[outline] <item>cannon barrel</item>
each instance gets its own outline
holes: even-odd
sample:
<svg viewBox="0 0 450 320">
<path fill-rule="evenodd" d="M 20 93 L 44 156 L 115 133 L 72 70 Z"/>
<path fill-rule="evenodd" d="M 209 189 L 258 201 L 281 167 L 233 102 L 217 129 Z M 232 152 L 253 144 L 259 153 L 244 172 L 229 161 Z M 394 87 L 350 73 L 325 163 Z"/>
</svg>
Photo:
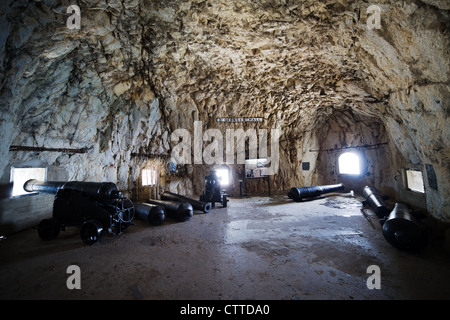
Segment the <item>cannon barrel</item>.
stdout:
<svg viewBox="0 0 450 320">
<path fill-rule="evenodd" d="M 116 199 L 120 197 L 120 192 L 117 188 L 115 184 L 111 182 L 85 182 L 71 181 L 67 182 L 57 181 L 41 181 L 32 179 L 25 182 L 24 186 L 24 190 L 28 192 L 37 192 L 44 193 L 55 194 L 61 189 L 68 190 L 72 190 L 80 192 L 85 195 L 96 199 L 103 200 L 109 200 Z"/>
<path fill-rule="evenodd" d="M 296 201 L 300 201 L 304 199 L 313 198 L 317 197 L 323 194 L 344 190 L 344 186 L 341 182 L 340 184 L 330 185 L 315 186 L 303 187 L 295 187 L 291 188 L 288 194 L 288 197 Z"/>
<path fill-rule="evenodd" d="M 380 222 L 383 226 L 385 220 L 389 215 L 391 211 L 385 203 L 382 197 L 377 189 L 373 187 L 366 186 L 363 190 L 363 195 L 366 200 L 367 204 L 374 210 L 376 215 L 378 216 Z"/>
<path fill-rule="evenodd" d="M 412 251 L 416 251 L 422 248 L 426 243 L 426 234 L 423 227 L 419 223 L 410 213 L 408 206 L 402 203 L 396 203 L 392 211 L 383 225 L 382 230 L 384 238 L 393 246 L 401 250 Z"/>
<path fill-rule="evenodd" d="M 164 222 L 166 213 L 164 208 L 163 206 L 147 203 L 135 203 L 135 211 L 139 217 L 140 218 L 148 223 L 152 225 L 158 226 L 162 224 Z"/>
<path fill-rule="evenodd" d="M 187 202 L 191 204 L 193 208 L 194 209 L 203 211 L 205 213 L 209 213 L 211 210 L 211 203 L 207 202 L 198 201 L 178 194 L 166 191 L 161 195 L 161 199 L 164 200 L 183 202 Z"/>
<path fill-rule="evenodd" d="M 159 205 L 165 208 L 167 216 L 171 218 L 181 222 L 189 220 L 193 215 L 193 208 L 191 204 L 187 202 L 180 202 L 164 200 L 159 200 L 149 199 L 145 202 L 152 204 Z"/>
<path fill-rule="evenodd" d="M 25 182 L 23 187 L 25 191 L 30 192 L 35 192 L 52 194 L 56 194 L 58 190 L 62 188 L 66 182 L 54 181 L 39 181 L 35 179 L 30 179 Z"/>
</svg>

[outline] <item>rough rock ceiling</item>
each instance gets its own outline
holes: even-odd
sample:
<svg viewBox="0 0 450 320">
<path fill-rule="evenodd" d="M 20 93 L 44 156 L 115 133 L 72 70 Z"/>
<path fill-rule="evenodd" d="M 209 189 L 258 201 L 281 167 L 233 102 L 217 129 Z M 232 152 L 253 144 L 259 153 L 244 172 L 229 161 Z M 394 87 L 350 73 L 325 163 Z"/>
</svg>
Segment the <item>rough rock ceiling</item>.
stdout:
<svg viewBox="0 0 450 320">
<path fill-rule="evenodd" d="M 20 110 L 28 112 L 30 103 L 23 98 L 34 94 L 33 89 L 40 89 L 39 97 L 58 100 L 64 93 L 91 86 L 102 104 L 114 104 L 112 93 L 124 100 L 139 101 L 149 99 L 155 94 L 161 100 L 164 119 L 171 119 L 184 106 L 198 115 L 221 116 L 262 116 L 271 125 L 281 126 L 287 131 L 310 130 L 322 124 L 334 110 L 350 108 L 378 116 L 381 106 L 373 107 L 372 102 L 387 102 L 391 94 L 417 85 L 441 83 L 448 85 L 449 66 L 448 53 L 449 5 L 447 1 L 415 1 L 406 3 L 386 0 L 380 1 L 382 30 L 367 30 L 369 2 L 340 0 L 315 1 L 287 0 L 255 1 L 246 0 L 228 1 L 187 1 L 81 0 L 82 30 L 68 30 L 64 24 L 69 14 L 63 14 L 70 2 L 57 0 L 35 1 L 13 1 L 7 13 L 10 23 L 3 26 L 12 33 L 2 38 L 6 48 L 1 55 L 3 98 L 16 106 L 26 102 Z M 51 81 L 57 82 L 52 91 L 42 85 Z M 82 101 L 88 105 L 96 102 Z M 60 100 L 53 105 L 62 105 Z"/>
<path fill-rule="evenodd" d="M 355 93 L 347 89 L 344 83 L 359 82 L 361 75 L 357 71 L 362 69 L 354 47 L 357 29 L 353 25 L 360 9 L 356 4 L 347 4 L 347 8 L 339 1 L 318 2 L 310 1 L 294 1 L 290 3 L 273 1 L 260 2 L 248 1 L 216 1 L 170 7 L 154 6 L 149 21 L 155 21 L 146 35 L 151 58 L 151 69 L 156 89 L 168 99 L 175 96 L 178 101 L 186 99 L 195 105 L 199 112 L 220 116 L 262 116 L 271 123 L 285 128 L 292 126 L 313 129 L 322 118 L 321 114 L 329 115 L 336 108 L 344 108 L 371 98 L 360 91 Z"/>
<path fill-rule="evenodd" d="M 262 116 L 270 123 L 284 128 L 287 132 L 299 128 L 310 130 L 321 125 L 335 109 L 353 108 L 360 111 L 367 109 L 367 105 L 374 102 L 386 102 L 390 93 L 410 87 L 417 82 L 439 82 L 448 79 L 448 61 L 444 62 L 446 71 L 427 72 L 428 67 L 418 65 L 422 52 L 411 46 L 411 42 L 419 28 L 410 29 L 410 21 L 418 23 L 431 18 L 420 12 L 423 8 L 414 3 L 406 4 L 381 0 L 383 30 L 367 29 L 367 9 L 370 3 L 361 1 L 210 1 L 172 2 L 152 3 L 148 9 L 148 29 L 144 30 L 144 48 L 149 49 L 149 70 L 156 90 L 171 105 L 178 105 L 185 101 L 198 109 L 199 113 L 220 116 Z M 433 25 L 427 27 L 448 30 L 448 23 L 442 15 L 438 20 L 424 22 Z"/>
</svg>

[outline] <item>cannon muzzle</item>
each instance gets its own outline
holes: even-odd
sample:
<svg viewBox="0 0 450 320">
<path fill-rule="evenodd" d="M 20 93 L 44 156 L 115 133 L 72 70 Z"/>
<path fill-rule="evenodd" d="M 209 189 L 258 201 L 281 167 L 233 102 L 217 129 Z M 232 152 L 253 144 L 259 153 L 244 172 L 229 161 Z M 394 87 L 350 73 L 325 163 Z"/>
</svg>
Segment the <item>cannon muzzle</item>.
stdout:
<svg viewBox="0 0 450 320">
<path fill-rule="evenodd" d="M 25 191 L 30 192 L 35 192 L 51 194 L 56 194 L 58 190 L 62 188 L 66 182 L 52 181 L 41 181 L 34 179 L 30 179 L 25 182 L 23 187 Z"/>
</svg>

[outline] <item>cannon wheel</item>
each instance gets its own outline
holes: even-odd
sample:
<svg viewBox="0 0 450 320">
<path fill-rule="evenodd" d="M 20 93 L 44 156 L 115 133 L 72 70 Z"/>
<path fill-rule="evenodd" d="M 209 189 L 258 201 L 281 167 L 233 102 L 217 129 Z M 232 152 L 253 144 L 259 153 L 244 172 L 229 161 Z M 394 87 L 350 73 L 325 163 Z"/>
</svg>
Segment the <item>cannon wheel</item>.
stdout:
<svg viewBox="0 0 450 320">
<path fill-rule="evenodd" d="M 59 235 L 61 228 L 59 223 L 55 218 L 51 218 L 49 219 L 44 219 L 39 223 L 38 228 L 38 233 L 39 237 L 43 240 L 51 240 L 55 238 Z"/>
<path fill-rule="evenodd" d="M 103 228 L 101 224 L 98 221 L 94 220 L 89 220 L 84 223 L 81 227 L 80 234 L 82 239 L 85 244 L 90 245 L 91 245 L 99 241 L 100 241 L 102 233 Z"/>
<path fill-rule="evenodd" d="M 116 214 L 119 221 L 127 225 L 130 224 L 134 217 L 135 211 L 134 205 L 132 201 L 130 199 L 126 198 L 122 198 L 118 200 L 116 204 L 115 209 Z"/>
<path fill-rule="evenodd" d="M 115 229 L 114 233 L 119 235 L 123 231 L 128 228 L 134 218 L 135 212 L 135 208 L 133 203 L 129 198 L 124 197 L 117 200 L 115 207 Z"/>
</svg>

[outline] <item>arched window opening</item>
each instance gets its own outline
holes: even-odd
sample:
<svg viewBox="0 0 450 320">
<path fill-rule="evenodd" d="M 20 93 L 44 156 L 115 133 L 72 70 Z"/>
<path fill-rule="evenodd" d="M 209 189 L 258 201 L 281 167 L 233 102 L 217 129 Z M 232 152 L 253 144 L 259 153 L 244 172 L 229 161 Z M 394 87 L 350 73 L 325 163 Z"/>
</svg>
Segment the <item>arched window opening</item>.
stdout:
<svg viewBox="0 0 450 320">
<path fill-rule="evenodd" d="M 338 159 L 338 163 L 339 171 L 340 174 L 359 175 L 361 174 L 361 172 L 360 157 L 356 154 L 351 152 L 348 152 L 341 154 Z"/>
</svg>

